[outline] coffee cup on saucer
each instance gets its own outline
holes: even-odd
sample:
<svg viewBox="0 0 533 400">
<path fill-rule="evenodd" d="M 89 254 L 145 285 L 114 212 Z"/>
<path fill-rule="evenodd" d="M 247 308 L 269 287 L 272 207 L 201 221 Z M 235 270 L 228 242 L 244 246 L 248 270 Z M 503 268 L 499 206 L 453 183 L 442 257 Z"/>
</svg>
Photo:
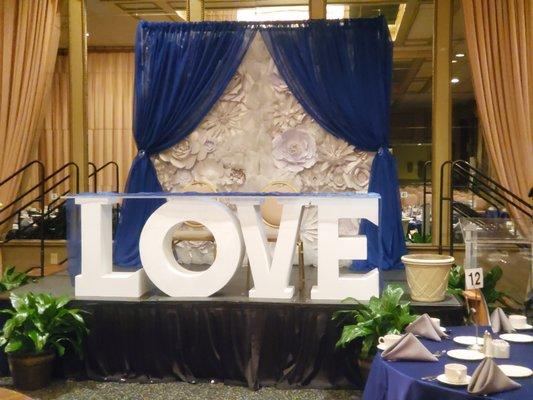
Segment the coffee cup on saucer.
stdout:
<svg viewBox="0 0 533 400">
<path fill-rule="evenodd" d="M 508 319 L 514 329 L 523 329 L 527 327 L 527 319 L 525 316 L 521 315 L 509 315 Z"/>
<path fill-rule="evenodd" d="M 389 334 L 379 337 L 378 342 L 383 345 L 387 347 L 391 346 L 393 344 L 400 339 L 401 339 L 402 336 L 397 334 Z"/>
<path fill-rule="evenodd" d="M 444 370 L 446 379 L 451 383 L 458 384 L 464 383 L 467 378 L 467 367 L 464 365 L 456 363 L 445 364 Z"/>
</svg>

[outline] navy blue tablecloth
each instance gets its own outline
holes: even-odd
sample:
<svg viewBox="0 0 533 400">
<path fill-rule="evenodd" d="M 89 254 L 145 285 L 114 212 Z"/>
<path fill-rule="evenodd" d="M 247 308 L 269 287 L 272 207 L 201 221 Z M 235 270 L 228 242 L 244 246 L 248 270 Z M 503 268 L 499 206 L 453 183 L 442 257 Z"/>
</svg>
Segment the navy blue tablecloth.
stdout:
<svg viewBox="0 0 533 400">
<path fill-rule="evenodd" d="M 364 391 L 363 400 L 449 400 L 482 399 L 519 400 L 533 399 L 533 377 L 518 379 L 513 379 L 522 385 L 520 389 L 494 394 L 486 397 L 470 395 L 467 391 L 466 387 L 454 388 L 444 385 L 436 381 L 430 382 L 420 380 L 421 377 L 440 374 L 444 372 L 444 365 L 450 363 L 460 363 L 466 365 L 470 376 L 481 361 L 466 361 L 453 359 L 446 355 L 441 356 L 438 362 L 409 362 L 403 361 L 391 362 L 383 360 L 378 352 L 372 364 L 370 373 Z M 526 344 L 510 343 L 511 347 L 510 354 L 510 359 L 493 359 L 498 364 L 511 364 L 525 366 L 533 369 L 533 343 Z M 466 347 L 457 344 L 450 339 L 437 342 L 421 339 L 422 343 L 432 352 Z M 471 326 L 463 326 L 459 327 L 451 327 L 451 336 L 475 335 L 475 328 Z M 487 328 L 480 328 L 480 337 Z"/>
</svg>

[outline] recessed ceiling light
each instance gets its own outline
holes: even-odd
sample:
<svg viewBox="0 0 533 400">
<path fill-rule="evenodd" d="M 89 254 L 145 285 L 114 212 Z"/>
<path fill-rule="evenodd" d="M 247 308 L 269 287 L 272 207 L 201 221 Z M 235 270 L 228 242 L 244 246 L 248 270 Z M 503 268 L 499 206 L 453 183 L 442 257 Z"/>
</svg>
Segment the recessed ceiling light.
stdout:
<svg viewBox="0 0 533 400">
<path fill-rule="evenodd" d="M 450 62 L 453 63 L 457 63 L 458 61 L 454 59 Z"/>
<path fill-rule="evenodd" d="M 89 37 L 90 34 L 89 33 L 85 33 L 85 36 L 88 37 Z"/>
<path fill-rule="evenodd" d="M 457 53 L 455 56 L 455 57 L 460 58 L 461 58 L 465 57 L 465 54 L 463 53 Z"/>
<path fill-rule="evenodd" d="M 460 82 L 459 78 L 454 77 L 454 78 L 451 79 L 451 83 L 454 84 L 456 84 Z"/>
<path fill-rule="evenodd" d="M 419 146 L 420 146 L 423 144 L 421 143 L 416 144 Z"/>
</svg>

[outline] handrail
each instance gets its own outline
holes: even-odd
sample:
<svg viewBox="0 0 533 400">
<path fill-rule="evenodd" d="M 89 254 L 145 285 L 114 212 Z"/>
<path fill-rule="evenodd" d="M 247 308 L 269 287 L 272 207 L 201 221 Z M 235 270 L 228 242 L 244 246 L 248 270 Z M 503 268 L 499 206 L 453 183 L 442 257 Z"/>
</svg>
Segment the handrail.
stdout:
<svg viewBox="0 0 533 400">
<path fill-rule="evenodd" d="M 459 160 L 453 161 L 449 160 L 442 163 L 440 171 L 440 197 L 439 224 L 440 228 L 438 233 L 439 237 L 438 244 L 439 250 L 439 254 L 442 254 L 442 236 L 443 204 L 445 200 L 450 201 L 449 226 L 449 246 L 450 254 L 453 255 L 453 215 L 454 211 L 464 216 L 465 212 L 454 202 L 454 190 L 456 187 L 454 183 L 454 176 L 459 176 L 467 179 L 467 189 L 479 196 L 498 209 L 502 208 L 507 205 L 512 206 L 530 218 L 533 218 L 533 206 L 494 180 L 478 169 L 472 166 L 467 162 L 463 160 Z M 450 165 L 449 175 L 448 196 L 444 196 L 443 192 L 444 180 L 444 170 L 447 165 Z"/>
<path fill-rule="evenodd" d="M 119 167 L 117 163 L 113 161 L 110 161 L 97 168 L 95 164 L 93 163 L 88 163 L 93 167 L 93 171 L 92 173 L 88 175 L 88 178 L 94 177 L 93 191 L 96 193 L 97 191 L 97 176 L 99 172 L 103 170 L 107 167 L 110 166 L 114 166 L 115 190 L 115 192 L 119 193 Z"/>
<path fill-rule="evenodd" d="M 27 203 L 26 207 L 31 204 L 38 201 L 40 203 L 41 213 L 40 236 L 40 262 L 41 276 L 44 276 L 44 259 L 45 255 L 44 240 L 44 224 L 45 184 L 45 178 L 44 180 L 45 171 L 44 164 L 38 160 L 33 160 L 17 170 L 0 182 L 0 186 L 2 186 L 24 172 L 32 166 L 36 164 L 38 168 L 39 180 L 38 186 L 39 188 L 39 195 L 34 199 Z M 5 208 L 0 209 L 0 214 L 9 209 L 11 205 L 15 204 L 21 200 L 35 189 L 35 187 L 30 190 L 20 195 Z M 0 225 L 10 220 L 14 216 L 22 210 L 19 209 L 12 213 L 0 223 Z"/>
<path fill-rule="evenodd" d="M 91 162 L 89 162 L 88 165 L 93 168 L 93 172 L 87 176 L 89 180 L 91 177 L 95 178 L 93 180 L 93 192 L 96 193 L 97 191 L 97 168 L 95 164 Z"/>
</svg>

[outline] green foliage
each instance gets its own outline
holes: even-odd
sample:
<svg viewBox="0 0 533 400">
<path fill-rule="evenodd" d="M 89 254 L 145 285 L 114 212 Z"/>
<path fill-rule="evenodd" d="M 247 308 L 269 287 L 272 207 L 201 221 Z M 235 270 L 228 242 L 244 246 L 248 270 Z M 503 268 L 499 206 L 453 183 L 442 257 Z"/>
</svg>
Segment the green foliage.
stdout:
<svg viewBox="0 0 533 400">
<path fill-rule="evenodd" d="M 496 289 L 496 285 L 501 278 L 503 274 L 501 267 L 495 265 L 491 270 L 484 274 L 484 286 L 481 290 L 489 307 L 493 308 L 498 301 L 502 302 L 503 297 L 507 294 Z M 465 288 L 465 275 L 463 267 L 459 265 L 455 265 L 452 269 L 450 273 L 447 291 L 448 293 L 456 296 L 462 298 L 462 293 Z"/>
<path fill-rule="evenodd" d="M 9 291 L 19 287 L 27 283 L 29 277 L 23 272 L 16 272 L 14 266 L 10 266 L 5 269 L 0 279 L 0 292 Z"/>
<path fill-rule="evenodd" d="M 75 350 L 79 357 L 83 356 L 82 347 L 83 341 L 88 331 L 80 310 L 67 308 L 66 306 L 70 300 L 66 296 L 54 297 L 49 294 L 35 294 L 31 293 L 21 296 L 11 293 L 10 298 L 12 309 L 5 309 L 0 312 L 11 316 L 6 322 L 0 335 L 0 347 L 4 347 L 5 353 L 39 353 L 54 348 L 61 357 L 65 354 L 66 346 L 70 346 Z"/>
<path fill-rule="evenodd" d="M 410 315 L 409 303 L 400 304 L 400 300 L 404 293 L 402 288 L 390 285 L 384 289 L 380 298 L 373 296 L 366 305 L 359 303 L 360 307 L 353 310 L 342 310 L 334 313 L 333 318 L 343 324 L 342 334 L 335 347 L 344 347 L 351 342 L 358 338 L 362 338 L 362 346 L 360 358 L 364 359 L 367 358 L 375 353 L 379 337 L 391 333 L 401 333 L 405 327 L 416 319 L 416 315 Z M 353 299 L 348 299 L 344 300 L 357 302 Z"/>
<path fill-rule="evenodd" d="M 417 232 L 416 232 L 412 234 L 408 234 L 407 237 L 410 243 L 431 243 L 432 241 L 432 237 L 430 234 L 426 235 L 422 235 L 421 233 Z"/>
</svg>

